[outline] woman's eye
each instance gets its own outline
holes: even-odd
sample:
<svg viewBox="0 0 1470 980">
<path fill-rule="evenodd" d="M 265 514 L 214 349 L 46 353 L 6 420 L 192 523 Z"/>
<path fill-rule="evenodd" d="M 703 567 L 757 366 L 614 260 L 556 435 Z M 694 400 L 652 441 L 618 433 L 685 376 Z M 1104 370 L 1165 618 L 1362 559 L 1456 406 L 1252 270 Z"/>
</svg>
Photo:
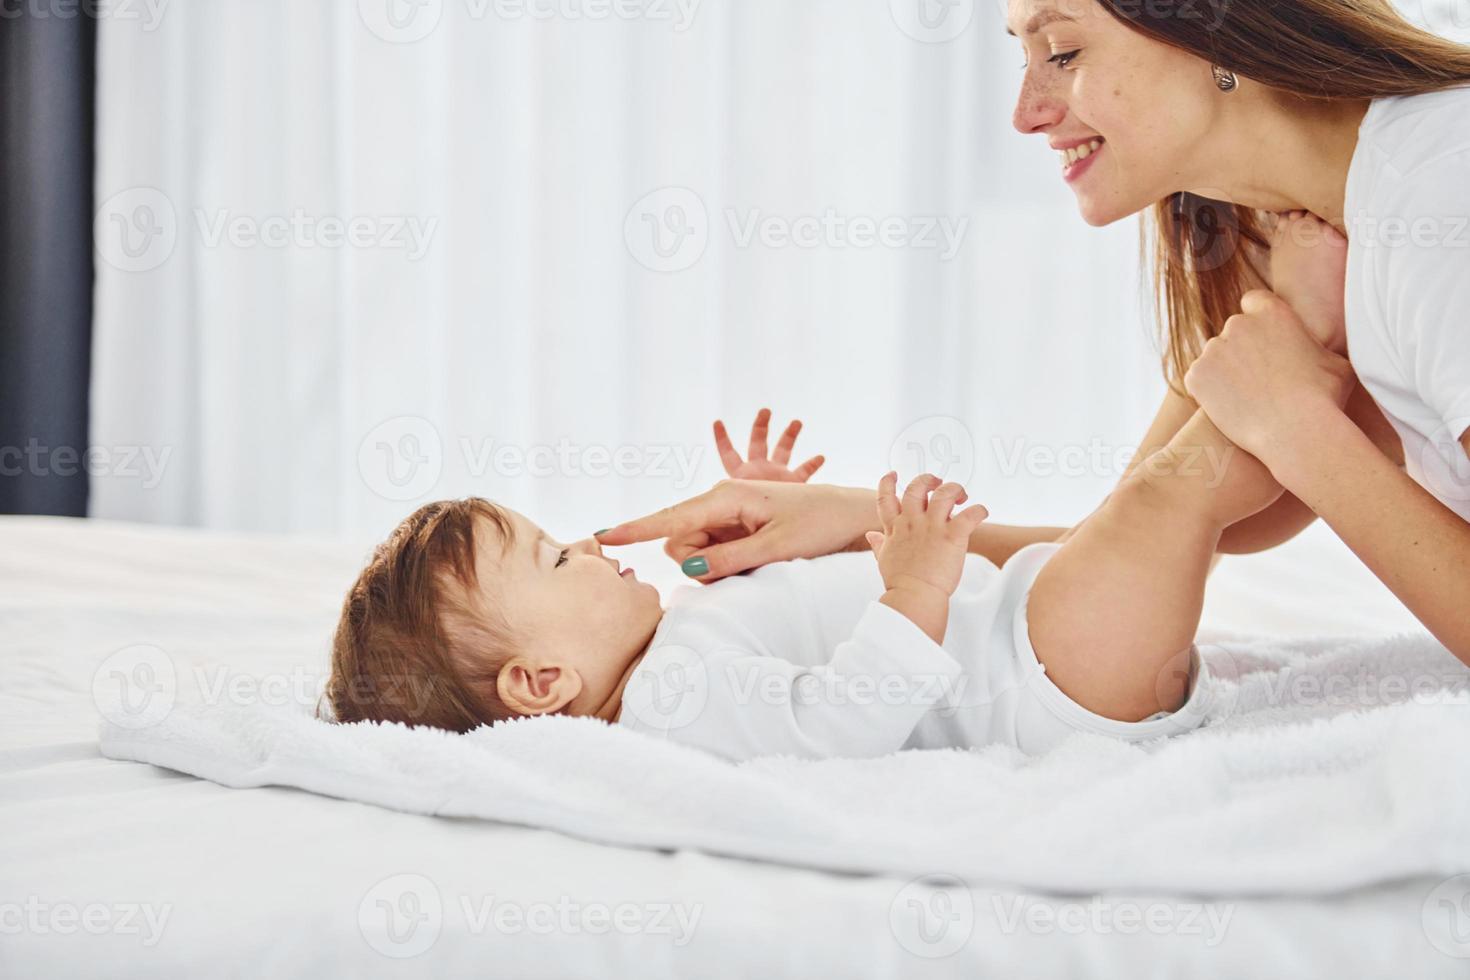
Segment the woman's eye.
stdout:
<svg viewBox="0 0 1470 980">
<path fill-rule="evenodd" d="M 1055 54 L 1048 58 L 1048 62 L 1056 64 L 1060 67 L 1066 67 L 1080 53 L 1080 49 L 1076 49 L 1072 51 Z"/>
<path fill-rule="evenodd" d="M 564 549 L 560 551 L 554 567 L 559 567 L 567 561 L 568 555 L 568 549 Z"/>
</svg>

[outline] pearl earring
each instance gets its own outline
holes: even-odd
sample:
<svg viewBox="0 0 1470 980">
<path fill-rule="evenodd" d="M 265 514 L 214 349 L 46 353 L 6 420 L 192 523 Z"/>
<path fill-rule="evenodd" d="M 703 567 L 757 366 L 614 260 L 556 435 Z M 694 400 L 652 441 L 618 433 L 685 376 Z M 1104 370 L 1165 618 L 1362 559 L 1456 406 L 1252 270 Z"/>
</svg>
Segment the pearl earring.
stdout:
<svg viewBox="0 0 1470 980">
<path fill-rule="evenodd" d="M 1212 73 L 1219 90 L 1226 93 L 1234 91 L 1238 84 L 1237 76 L 1232 72 L 1222 68 L 1217 65 L 1211 65 Z"/>
</svg>

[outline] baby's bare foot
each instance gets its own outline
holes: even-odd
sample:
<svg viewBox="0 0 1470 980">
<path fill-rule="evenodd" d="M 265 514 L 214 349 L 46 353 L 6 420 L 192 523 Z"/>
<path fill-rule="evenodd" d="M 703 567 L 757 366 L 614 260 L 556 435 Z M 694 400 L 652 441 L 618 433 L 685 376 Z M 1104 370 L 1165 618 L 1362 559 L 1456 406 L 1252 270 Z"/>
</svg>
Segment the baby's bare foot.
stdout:
<svg viewBox="0 0 1470 980">
<path fill-rule="evenodd" d="M 1340 232 L 1310 212 L 1292 211 L 1278 216 L 1271 243 L 1270 260 L 1272 291 L 1283 298 L 1302 319 L 1309 332 L 1326 348 L 1341 355 L 1347 351 L 1344 305 L 1347 241 Z"/>
</svg>

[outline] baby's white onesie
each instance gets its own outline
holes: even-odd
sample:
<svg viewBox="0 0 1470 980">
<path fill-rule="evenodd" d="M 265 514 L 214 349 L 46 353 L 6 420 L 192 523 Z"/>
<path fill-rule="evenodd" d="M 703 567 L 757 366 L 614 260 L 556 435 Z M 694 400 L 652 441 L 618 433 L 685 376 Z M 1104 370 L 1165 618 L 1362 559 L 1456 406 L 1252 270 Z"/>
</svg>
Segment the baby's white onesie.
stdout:
<svg viewBox="0 0 1470 980">
<path fill-rule="evenodd" d="M 1048 680 L 1033 651 L 1026 626 L 1025 599 L 1035 575 L 1059 545 L 1045 543 L 1022 548 L 1000 569 L 981 557 L 967 556 L 961 584 L 952 598 L 945 642 L 937 645 L 908 618 L 877 601 L 885 590 L 873 555 L 856 553 L 777 563 L 706 586 L 686 585 L 675 591 L 645 655 L 624 689 L 619 723 L 634 730 L 689 744 L 736 761 L 773 753 L 809 757 L 872 757 L 904 748 L 972 747 L 1002 742 L 1028 752 L 1044 751 L 1074 731 L 1088 731 L 1134 741 L 1175 734 L 1198 726 L 1203 718 L 1204 666 L 1193 651 L 1189 700 L 1180 711 L 1131 724 L 1108 719 L 1081 708 Z"/>
</svg>

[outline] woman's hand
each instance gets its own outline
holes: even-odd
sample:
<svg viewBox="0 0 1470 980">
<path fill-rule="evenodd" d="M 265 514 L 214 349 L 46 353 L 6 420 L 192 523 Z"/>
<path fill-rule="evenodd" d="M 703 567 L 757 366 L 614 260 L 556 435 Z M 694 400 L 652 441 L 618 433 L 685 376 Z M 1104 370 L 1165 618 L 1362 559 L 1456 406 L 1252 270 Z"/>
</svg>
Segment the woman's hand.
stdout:
<svg viewBox="0 0 1470 980">
<path fill-rule="evenodd" d="M 1277 472 L 1316 427 L 1315 422 L 1330 414 L 1340 414 L 1357 378 L 1348 360 L 1327 350 L 1308 333 L 1299 317 L 1286 302 L 1268 290 L 1253 290 L 1242 296 L 1242 312 L 1228 319 L 1220 335 L 1210 339 L 1184 378 L 1186 390 L 1227 438 Z"/>
<path fill-rule="evenodd" d="M 686 575 L 706 583 L 772 562 L 801 557 L 816 557 L 847 549 L 867 531 L 880 529 L 873 491 L 825 485 L 757 480 L 724 480 L 703 494 L 636 520 L 621 524 L 595 535 L 600 544 L 610 547 L 666 538 L 665 553 L 678 562 Z"/>
<path fill-rule="evenodd" d="M 802 427 L 801 420 L 794 420 L 789 424 L 776 445 L 774 454 L 767 458 L 767 439 L 771 414 L 769 409 L 761 408 L 752 427 L 747 456 L 744 460 L 735 449 L 722 420 L 716 420 L 713 427 L 716 446 L 727 474 L 733 479 L 746 479 L 791 482 L 806 482 L 826 460 L 822 455 L 815 456 L 793 470 L 788 467 L 795 441 Z"/>
</svg>

